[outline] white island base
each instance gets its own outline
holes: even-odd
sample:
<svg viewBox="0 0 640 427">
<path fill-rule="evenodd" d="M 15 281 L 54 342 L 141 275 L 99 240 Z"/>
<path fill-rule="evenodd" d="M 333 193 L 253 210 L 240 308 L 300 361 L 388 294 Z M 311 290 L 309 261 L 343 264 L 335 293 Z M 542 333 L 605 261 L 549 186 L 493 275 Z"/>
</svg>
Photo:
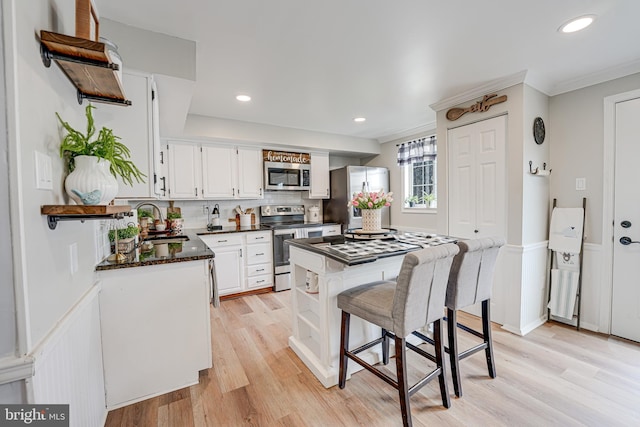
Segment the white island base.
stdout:
<svg viewBox="0 0 640 427">
<path fill-rule="evenodd" d="M 332 387 L 338 383 L 341 319 L 341 311 L 337 306 L 337 295 L 343 291 L 360 285 L 379 280 L 395 280 L 399 272 L 404 256 L 400 255 L 380 259 L 374 262 L 350 266 L 319 254 L 291 245 L 290 254 L 292 288 L 293 334 L 289 339 L 289 345 L 298 356 L 326 388 Z M 381 328 L 352 315 L 350 325 L 349 348 L 354 348 L 380 337 Z M 368 351 L 360 353 L 359 357 L 372 364 L 381 362 L 381 346 L 376 346 Z M 306 292 L 306 284 L 307 270 L 318 274 L 318 293 L 312 294 Z M 356 362 L 350 362 L 348 375 L 363 368 Z"/>
</svg>

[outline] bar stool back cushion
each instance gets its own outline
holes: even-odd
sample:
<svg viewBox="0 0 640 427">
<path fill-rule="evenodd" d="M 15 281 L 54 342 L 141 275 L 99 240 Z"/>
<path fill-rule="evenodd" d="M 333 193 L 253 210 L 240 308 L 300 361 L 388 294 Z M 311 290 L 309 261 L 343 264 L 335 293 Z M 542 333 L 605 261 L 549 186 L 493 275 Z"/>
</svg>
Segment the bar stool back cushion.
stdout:
<svg viewBox="0 0 640 427">
<path fill-rule="evenodd" d="M 397 285 L 393 282 L 377 282 L 352 288 L 338 295 L 338 308 L 357 316 L 392 332 L 399 337 L 405 337 L 413 331 L 442 318 L 443 314 L 443 303 L 446 293 L 446 286 L 453 256 L 460 250 L 454 243 L 415 251 L 405 255 L 397 281 Z"/>
<path fill-rule="evenodd" d="M 446 298 L 446 306 L 450 309 L 457 310 L 491 298 L 492 293 L 493 275 L 496 260 L 501 246 L 505 245 L 505 240 L 500 237 L 488 237 L 479 239 L 459 241 L 457 244 L 460 249 L 459 254 L 454 258 L 449 277 L 449 283 Z"/>
</svg>

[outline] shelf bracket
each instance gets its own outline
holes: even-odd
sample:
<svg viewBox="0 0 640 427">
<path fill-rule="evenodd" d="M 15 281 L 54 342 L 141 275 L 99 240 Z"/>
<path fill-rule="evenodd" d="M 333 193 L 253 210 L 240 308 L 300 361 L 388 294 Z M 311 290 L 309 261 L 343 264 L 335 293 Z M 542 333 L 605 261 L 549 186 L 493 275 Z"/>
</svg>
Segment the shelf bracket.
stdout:
<svg viewBox="0 0 640 427">
<path fill-rule="evenodd" d="M 125 213 L 112 214 L 98 215 L 47 215 L 47 221 L 49 229 L 55 230 L 59 221 L 80 221 L 83 223 L 87 220 L 96 220 L 117 219 L 121 219 L 125 216 L 132 216 L 133 213 L 127 212 Z"/>
<path fill-rule="evenodd" d="M 84 99 L 87 99 L 91 101 L 109 103 L 113 104 L 114 103 L 129 106 L 133 103 L 129 100 L 124 99 L 124 100 L 106 97 L 102 97 L 98 96 L 90 95 L 84 93 L 78 89 L 77 92 L 77 99 L 79 104 L 82 105 Z"/>
</svg>

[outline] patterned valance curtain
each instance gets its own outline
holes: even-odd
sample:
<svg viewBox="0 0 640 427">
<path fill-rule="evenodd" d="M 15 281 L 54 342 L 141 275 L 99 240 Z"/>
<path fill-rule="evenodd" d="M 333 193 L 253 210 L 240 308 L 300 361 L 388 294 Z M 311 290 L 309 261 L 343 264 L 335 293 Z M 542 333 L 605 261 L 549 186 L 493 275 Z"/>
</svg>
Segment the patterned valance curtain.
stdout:
<svg viewBox="0 0 640 427">
<path fill-rule="evenodd" d="M 421 138 L 403 143 L 398 145 L 397 164 L 399 166 L 405 166 L 435 158 L 437 151 L 436 137 L 433 136 Z"/>
</svg>

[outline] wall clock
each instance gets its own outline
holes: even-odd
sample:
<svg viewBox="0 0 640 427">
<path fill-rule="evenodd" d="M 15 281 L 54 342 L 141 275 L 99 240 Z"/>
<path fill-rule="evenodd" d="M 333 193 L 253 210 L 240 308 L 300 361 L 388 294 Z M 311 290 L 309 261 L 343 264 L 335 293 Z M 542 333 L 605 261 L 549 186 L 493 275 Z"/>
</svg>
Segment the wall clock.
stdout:
<svg viewBox="0 0 640 427">
<path fill-rule="evenodd" d="M 542 144 L 545 138 L 545 128 L 543 119 L 541 117 L 537 117 L 534 119 L 533 128 L 533 134 L 535 142 L 539 145 Z"/>
</svg>

